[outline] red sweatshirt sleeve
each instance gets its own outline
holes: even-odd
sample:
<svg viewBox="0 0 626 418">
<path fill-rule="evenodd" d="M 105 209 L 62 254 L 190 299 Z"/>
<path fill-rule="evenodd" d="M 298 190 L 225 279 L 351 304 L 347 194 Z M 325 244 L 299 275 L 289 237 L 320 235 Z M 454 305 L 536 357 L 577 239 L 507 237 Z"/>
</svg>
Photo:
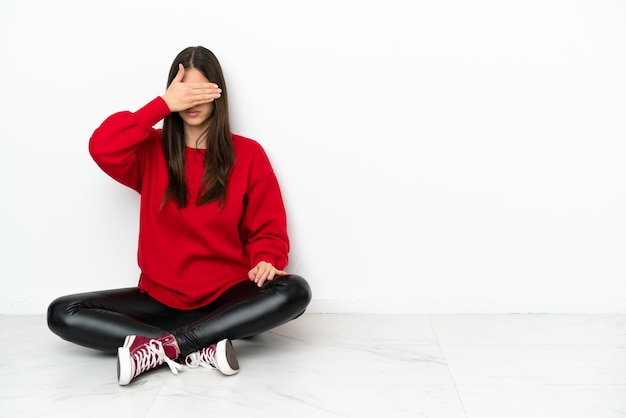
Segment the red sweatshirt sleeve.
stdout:
<svg viewBox="0 0 626 418">
<path fill-rule="evenodd" d="M 157 97 L 145 106 L 134 113 L 127 111 L 116 113 L 107 118 L 94 132 L 89 143 L 89 151 L 93 159 L 102 170 L 117 181 L 139 192 L 141 188 L 141 174 L 139 164 L 139 149 L 142 143 L 152 137 L 156 137 L 156 130 L 152 127 L 170 113 L 168 106 L 161 97 Z"/>
<path fill-rule="evenodd" d="M 289 242 L 287 230 L 285 209 L 278 181 L 265 153 L 259 146 L 259 152 L 253 162 L 253 167 L 252 171 L 253 179 L 247 193 L 247 203 L 241 224 L 244 248 L 249 256 L 251 267 L 255 266 L 261 261 L 269 262 L 279 269 L 283 269 L 288 265 Z"/>
</svg>

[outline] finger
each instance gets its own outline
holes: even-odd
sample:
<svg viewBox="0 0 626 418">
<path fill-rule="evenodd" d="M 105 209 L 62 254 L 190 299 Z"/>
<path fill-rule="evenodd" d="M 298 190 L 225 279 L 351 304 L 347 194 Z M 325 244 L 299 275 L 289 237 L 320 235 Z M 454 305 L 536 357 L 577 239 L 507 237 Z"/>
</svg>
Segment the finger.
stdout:
<svg viewBox="0 0 626 418">
<path fill-rule="evenodd" d="M 257 276 L 254 281 L 257 285 L 258 287 L 262 287 L 263 284 L 265 280 L 262 276 Z"/>
<path fill-rule="evenodd" d="M 274 268 L 272 268 L 272 272 L 271 273 L 268 277 L 268 280 L 272 280 L 277 276 L 283 276 L 289 274 L 285 271 Z"/>
<path fill-rule="evenodd" d="M 215 99 L 221 97 L 221 93 L 222 93 L 221 89 L 210 88 L 208 89 L 197 89 L 191 90 L 190 94 L 193 98 L 197 100 L 200 99 Z"/>
<path fill-rule="evenodd" d="M 213 87 L 210 85 L 206 85 L 202 87 L 194 87 L 189 85 L 189 83 L 185 83 L 184 85 L 186 89 L 186 93 L 190 96 L 195 98 L 207 95 L 212 96 L 221 96 L 222 90 L 218 87 Z"/>
<path fill-rule="evenodd" d="M 256 283 L 258 283 L 265 280 L 266 276 L 266 267 L 263 263 L 259 263 L 258 265 L 251 270 L 252 275 L 251 280 L 252 280 Z"/>
<path fill-rule="evenodd" d="M 192 100 L 197 104 L 204 103 L 212 101 L 221 97 L 221 93 L 207 93 L 199 95 L 194 95 L 192 96 Z"/>
<path fill-rule="evenodd" d="M 265 280 L 258 286 L 262 286 L 274 280 L 276 277 L 285 275 L 287 274 L 285 271 L 276 269 L 272 267 L 271 271 L 266 280 Z"/>
<path fill-rule="evenodd" d="M 271 272 L 271 267 L 266 266 L 261 270 L 260 275 L 259 282 L 263 282 L 268 279 L 272 271 Z"/>
<path fill-rule="evenodd" d="M 185 70 L 183 64 L 179 62 L 178 71 L 174 79 L 174 81 L 178 82 L 182 82 L 182 81 L 184 77 Z"/>
<path fill-rule="evenodd" d="M 256 267 L 255 267 L 249 271 L 248 276 L 250 280 L 255 281 L 258 268 Z"/>
<path fill-rule="evenodd" d="M 259 269 L 257 275 L 257 277 L 255 281 L 259 287 L 263 286 L 263 285 L 270 275 L 271 275 L 273 268 L 271 265 L 272 264 L 264 263 L 263 264 L 259 264 Z"/>
<path fill-rule="evenodd" d="M 248 278 L 249 276 L 250 280 L 254 280 L 259 272 L 259 266 L 257 265 L 253 267 L 252 267 L 248 273 Z"/>
<path fill-rule="evenodd" d="M 216 89 L 221 91 L 221 90 L 217 84 L 209 82 L 202 82 L 198 83 L 186 83 L 193 89 L 207 90 L 206 89 L 216 90 Z"/>
<path fill-rule="evenodd" d="M 189 108 L 193 108 L 193 107 L 213 102 L 216 98 L 211 98 L 213 97 L 209 98 L 204 98 L 201 100 L 196 100 L 189 102 Z"/>
</svg>

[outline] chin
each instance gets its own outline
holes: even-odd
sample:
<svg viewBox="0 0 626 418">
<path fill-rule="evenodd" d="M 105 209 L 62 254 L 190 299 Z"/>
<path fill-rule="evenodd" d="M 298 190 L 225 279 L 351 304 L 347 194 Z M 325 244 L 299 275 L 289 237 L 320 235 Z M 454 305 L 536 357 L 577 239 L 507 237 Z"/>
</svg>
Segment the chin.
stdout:
<svg viewBox="0 0 626 418">
<path fill-rule="evenodd" d="M 194 118 L 189 119 L 187 118 L 182 118 L 184 123 L 190 126 L 201 126 L 207 124 L 209 119 L 207 117 L 206 119 Z"/>
</svg>

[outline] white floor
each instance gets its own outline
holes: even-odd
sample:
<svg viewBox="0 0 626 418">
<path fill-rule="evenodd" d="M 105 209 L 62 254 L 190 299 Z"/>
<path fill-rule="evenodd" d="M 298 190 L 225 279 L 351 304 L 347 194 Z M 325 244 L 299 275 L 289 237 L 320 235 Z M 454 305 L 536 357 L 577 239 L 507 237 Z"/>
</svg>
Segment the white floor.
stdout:
<svg viewBox="0 0 626 418">
<path fill-rule="evenodd" d="M 300 318 L 252 340 L 235 342 L 242 371 L 234 377 L 224 377 L 214 370 L 189 369 L 174 377 L 166 366 L 142 375 L 125 388 L 117 385 L 115 358 L 64 342 L 48 331 L 43 316 L 0 316 L 0 328 L 5 336 L 5 343 L 0 346 L 0 417 L 218 417 L 411 417 L 472 418 L 495 417 L 603 418 L 626 417 L 626 315 L 364 315 L 306 314 Z"/>
</svg>

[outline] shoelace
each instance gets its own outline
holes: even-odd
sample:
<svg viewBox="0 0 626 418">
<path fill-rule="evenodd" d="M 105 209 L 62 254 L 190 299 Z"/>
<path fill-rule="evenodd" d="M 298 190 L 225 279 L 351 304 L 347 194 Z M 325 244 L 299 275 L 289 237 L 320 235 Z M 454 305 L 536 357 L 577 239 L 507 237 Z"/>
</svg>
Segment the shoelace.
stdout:
<svg viewBox="0 0 626 418">
<path fill-rule="evenodd" d="M 144 346 L 134 355 L 134 359 L 137 367 L 136 366 L 135 376 L 136 376 L 145 371 L 153 368 L 165 362 L 176 376 L 182 368 L 182 366 L 167 357 L 164 350 L 161 342 L 157 340 L 151 340 L 148 345 Z"/>
<path fill-rule="evenodd" d="M 188 367 L 193 368 L 200 366 L 207 368 L 216 368 L 215 349 L 211 346 L 190 354 L 185 358 L 185 363 Z"/>
</svg>

